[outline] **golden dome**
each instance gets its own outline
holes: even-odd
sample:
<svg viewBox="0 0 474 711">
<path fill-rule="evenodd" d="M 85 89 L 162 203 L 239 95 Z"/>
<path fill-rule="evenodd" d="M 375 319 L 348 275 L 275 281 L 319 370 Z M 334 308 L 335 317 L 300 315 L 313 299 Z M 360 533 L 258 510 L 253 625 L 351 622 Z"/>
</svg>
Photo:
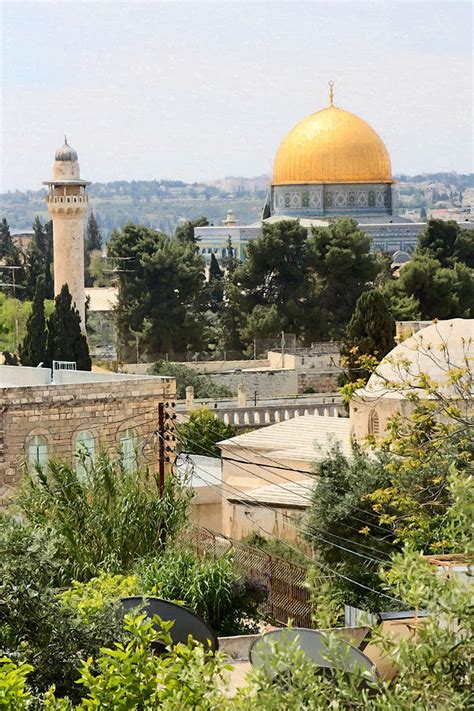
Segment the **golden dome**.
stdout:
<svg viewBox="0 0 474 711">
<path fill-rule="evenodd" d="M 273 185 L 281 185 L 315 183 L 373 183 L 392 182 L 390 157 L 384 143 L 375 131 L 363 120 L 351 113 L 331 105 L 324 109 L 310 115 L 295 126 L 282 142 L 275 157 L 273 173 Z"/>
</svg>

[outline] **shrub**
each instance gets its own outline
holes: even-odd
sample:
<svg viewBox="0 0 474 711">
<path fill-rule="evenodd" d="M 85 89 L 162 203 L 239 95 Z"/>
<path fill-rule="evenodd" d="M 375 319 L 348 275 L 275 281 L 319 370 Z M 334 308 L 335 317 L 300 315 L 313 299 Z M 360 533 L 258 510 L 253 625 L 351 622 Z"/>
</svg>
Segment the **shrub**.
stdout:
<svg viewBox="0 0 474 711">
<path fill-rule="evenodd" d="M 254 631 L 259 605 L 265 600 L 268 591 L 256 580 L 239 576 L 231 557 L 222 558 L 198 557 L 189 550 L 178 551 L 169 549 L 157 560 L 138 566 L 137 571 L 142 583 L 142 588 L 146 593 L 170 600 L 181 601 L 203 617 L 218 634 L 227 635 Z"/>
<path fill-rule="evenodd" d="M 102 572 L 99 576 L 84 583 L 74 581 L 71 587 L 60 594 L 60 601 L 65 607 L 76 610 L 82 619 L 88 621 L 96 613 L 120 598 L 139 594 L 141 590 L 141 585 L 137 575 L 113 575 Z"/>
<path fill-rule="evenodd" d="M 189 498 L 173 479 L 167 479 L 164 497 L 160 496 L 157 477 L 144 469 L 128 473 L 103 452 L 94 463 L 85 460 L 86 476 L 79 476 L 74 468 L 67 463 L 49 462 L 48 467 L 33 474 L 26 474 L 18 502 L 27 521 L 48 531 L 57 541 L 64 564 L 65 581 L 90 579 L 102 570 L 114 573 L 126 572 L 137 559 L 156 554 L 164 548 L 166 542 L 172 541 L 186 519 Z"/>
<path fill-rule="evenodd" d="M 87 625 L 76 612 L 61 605 L 51 584 L 57 576 L 58 570 L 53 558 L 54 546 L 48 542 L 43 532 L 39 532 L 3 521 L 0 530 L 0 655 L 9 658 L 12 662 L 34 666 L 28 677 L 31 688 L 37 693 L 44 692 L 53 684 L 61 695 L 68 695 L 73 699 L 80 699 L 80 691 L 76 684 L 78 676 L 77 670 L 81 660 L 98 653 L 102 646 L 123 638 L 122 626 L 114 609 L 108 608 L 91 615 Z M 9 684 L 19 674 L 10 669 Z"/>
<path fill-rule="evenodd" d="M 179 426 L 179 431 L 180 447 L 182 451 L 205 456 L 212 456 L 221 457 L 220 449 L 216 445 L 217 442 L 233 437 L 237 434 L 236 428 L 226 424 L 215 416 L 211 411 L 206 408 L 201 408 L 190 413 L 189 420 Z"/>
</svg>

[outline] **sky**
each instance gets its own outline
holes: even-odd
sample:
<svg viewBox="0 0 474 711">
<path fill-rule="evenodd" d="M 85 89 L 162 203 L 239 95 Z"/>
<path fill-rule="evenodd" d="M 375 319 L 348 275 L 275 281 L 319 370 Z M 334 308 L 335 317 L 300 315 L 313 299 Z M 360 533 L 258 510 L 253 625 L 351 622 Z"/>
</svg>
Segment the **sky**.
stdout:
<svg viewBox="0 0 474 711">
<path fill-rule="evenodd" d="M 273 158 L 281 140 L 299 120 L 328 104 L 327 81 L 335 81 L 335 104 L 364 118 L 383 138 L 391 155 L 393 172 L 411 174 L 440 171 L 472 172 L 472 6 L 468 0 L 386 0 L 234 1 L 84 0 L 38 1 L 0 0 L 2 113 L 1 118 L 1 172 L 0 191 L 34 189 L 50 177 L 55 150 L 62 144 L 64 132 L 78 153 L 83 177 L 92 181 L 167 179 L 202 181 L 228 176 L 254 176 L 271 172 Z"/>
</svg>

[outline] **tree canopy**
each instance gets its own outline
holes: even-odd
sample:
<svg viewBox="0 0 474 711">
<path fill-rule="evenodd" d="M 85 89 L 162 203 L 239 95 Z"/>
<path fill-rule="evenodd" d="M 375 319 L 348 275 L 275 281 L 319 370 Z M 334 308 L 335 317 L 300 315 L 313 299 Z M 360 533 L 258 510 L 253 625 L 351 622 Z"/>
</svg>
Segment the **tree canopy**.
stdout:
<svg viewBox="0 0 474 711">
<path fill-rule="evenodd" d="M 22 365 L 36 367 L 41 363 L 47 363 L 47 335 L 44 303 L 45 297 L 45 292 L 44 277 L 39 277 L 32 306 L 32 310 L 26 325 L 26 335 L 19 347 L 19 355 Z"/>
<path fill-rule="evenodd" d="M 204 262 L 196 252 L 194 244 L 174 238 L 146 227 L 129 223 L 122 230 L 113 232 L 108 248 L 109 257 L 117 258 L 119 293 L 117 312 L 117 321 L 122 347 L 134 341 L 134 332 L 140 332 L 142 345 L 151 354 L 182 352 L 189 350 L 199 351 L 202 345 L 202 336 L 204 325 L 205 298 L 203 293 L 204 279 Z"/>
</svg>

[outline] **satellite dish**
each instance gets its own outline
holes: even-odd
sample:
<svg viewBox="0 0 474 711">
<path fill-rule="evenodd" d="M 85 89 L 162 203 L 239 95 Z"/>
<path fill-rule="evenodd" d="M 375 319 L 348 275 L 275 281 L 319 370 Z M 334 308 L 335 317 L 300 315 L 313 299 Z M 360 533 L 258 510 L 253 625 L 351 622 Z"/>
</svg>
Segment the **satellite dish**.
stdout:
<svg viewBox="0 0 474 711">
<path fill-rule="evenodd" d="M 275 676 L 280 673 L 290 671 L 281 665 L 275 666 L 275 662 L 271 659 L 273 643 L 279 643 L 282 648 L 291 644 L 296 644 L 299 649 L 303 651 L 306 658 L 322 669 L 336 668 L 348 672 L 369 672 L 375 676 L 376 672 L 375 665 L 365 654 L 341 638 L 331 642 L 331 656 L 332 656 L 335 644 L 337 653 L 337 663 L 328 662 L 328 642 L 327 635 L 316 630 L 301 628 L 286 628 L 268 632 L 254 642 L 250 648 L 250 660 L 253 666 L 260 667 L 264 666 Z"/>
<path fill-rule="evenodd" d="M 120 603 L 126 612 L 139 608 L 150 618 L 158 614 L 163 621 L 175 621 L 170 631 L 173 644 L 182 643 L 187 644 L 189 634 L 195 640 L 211 651 L 217 651 L 219 646 L 217 636 L 208 624 L 197 614 L 184 606 L 154 597 L 133 596 L 120 599 Z M 157 641 L 154 648 L 164 651 L 165 646 Z"/>
</svg>

